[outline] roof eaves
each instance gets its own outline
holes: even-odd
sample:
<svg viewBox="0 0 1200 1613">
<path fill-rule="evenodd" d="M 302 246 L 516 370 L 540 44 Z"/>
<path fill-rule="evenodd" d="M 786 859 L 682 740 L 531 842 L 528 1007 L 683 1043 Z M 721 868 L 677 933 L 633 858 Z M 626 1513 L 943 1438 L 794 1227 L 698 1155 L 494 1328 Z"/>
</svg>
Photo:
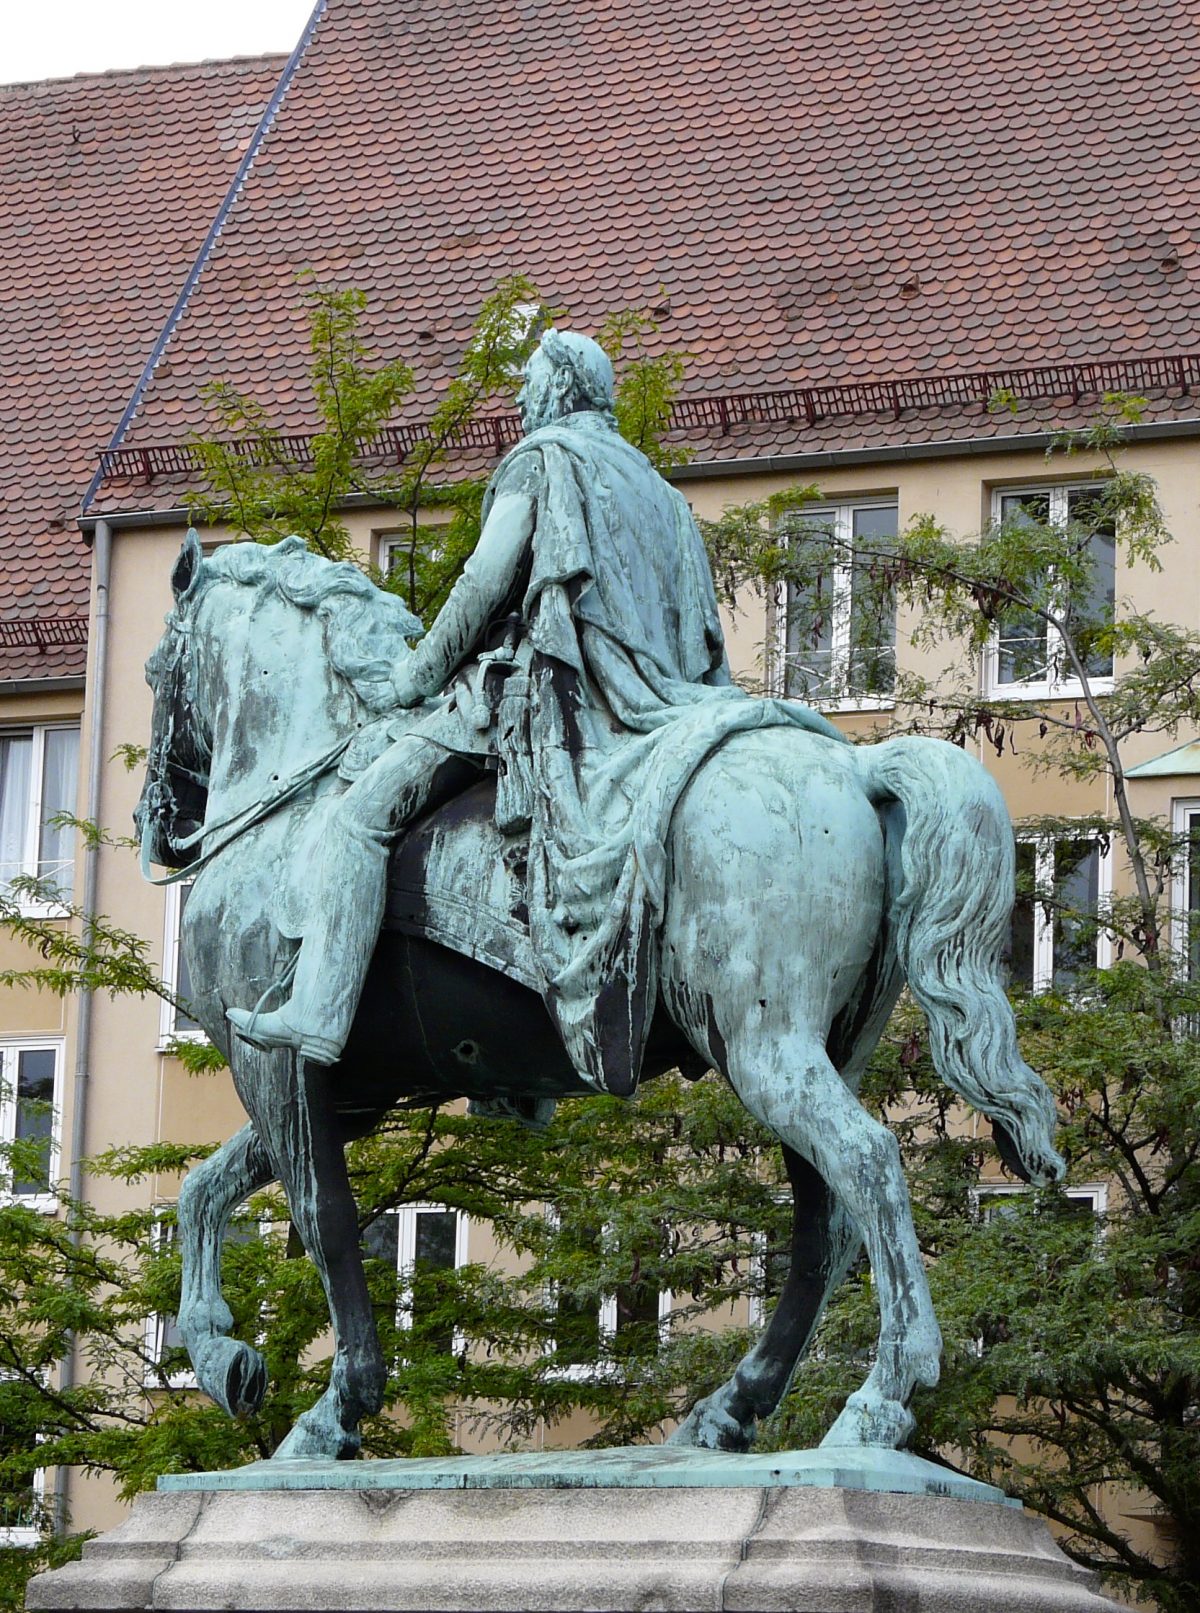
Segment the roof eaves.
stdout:
<svg viewBox="0 0 1200 1613">
<path fill-rule="evenodd" d="M 176 327 L 277 114 L 292 80 L 326 8 L 327 0 L 317 0 L 293 52 L 287 60 L 268 104 L 208 231 L 171 311 L 149 355 L 127 404 L 108 444 L 108 452 L 119 447 L 134 417 L 166 347 Z M 86 514 L 102 479 L 102 459 L 83 497 L 81 509 Z"/>
</svg>

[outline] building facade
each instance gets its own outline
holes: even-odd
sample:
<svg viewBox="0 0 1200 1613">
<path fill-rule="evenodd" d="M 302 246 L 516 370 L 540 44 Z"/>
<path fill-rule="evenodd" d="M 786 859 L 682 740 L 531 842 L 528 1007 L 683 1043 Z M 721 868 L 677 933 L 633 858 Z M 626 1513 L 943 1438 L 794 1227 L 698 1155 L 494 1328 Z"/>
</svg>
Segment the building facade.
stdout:
<svg viewBox="0 0 1200 1613">
<path fill-rule="evenodd" d="M 1068 518 L 1104 461 L 1045 458 L 1053 430 L 1086 424 L 1107 391 L 1146 397 L 1124 463 L 1154 478 L 1175 545 L 1161 574 L 1112 557 L 1111 594 L 1189 625 L 1200 622 L 1200 415 L 1194 330 L 1200 262 L 1194 227 L 1197 47 L 1169 5 L 1143 0 L 1100 25 L 1079 0 L 928 5 L 917 29 L 892 5 L 682 7 L 650 24 L 624 0 L 584 8 L 457 5 L 400 14 L 391 0 L 328 0 L 287 63 L 217 64 L 183 73 L 205 109 L 196 142 L 212 154 L 201 241 L 175 241 L 150 291 L 119 263 L 99 313 L 128 300 L 145 322 L 124 335 L 119 378 L 107 353 L 99 412 L 83 431 L 65 409 L 51 431 L 81 444 L 56 497 L 81 497 L 92 584 L 85 604 L 82 554 L 56 614 L 91 622 L 85 692 L 81 639 L 0 686 L 6 859 L 23 867 L 62 866 L 71 856 L 46 823 L 50 803 L 69 794 L 69 731 L 82 723 L 77 802 L 108 829 L 125 829 L 140 782 L 110 757 L 148 735 L 150 699 L 141 671 L 169 602 L 168 579 L 198 468 L 188 438 L 205 427 L 202 386 L 224 380 L 258 397 L 298 446 L 314 426 L 298 271 L 369 294 L 363 335 L 376 355 L 412 364 L 416 384 L 387 441 L 399 459 L 445 388 L 481 301 L 504 276 L 522 272 L 581 329 L 629 306 L 653 311 L 649 348 L 689 354 L 671 436 L 691 454 L 676 480 L 701 518 L 805 483 L 819 490 L 809 510 L 851 547 L 930 514 L 956 535 L 976 534 L 1017 502 Z M 52 1089 L 60 1120 L 47 1171 L 120 1141 L 226 1137 L 241 1121 L 226 1079 L 193 1080 L 166 1049 L 188 1026 L 147 1000 L 95 997 L 85 1009 L 9 994 L 0 1005 L 12 1127 L 20 1123 L 22 1095 Z M 855 637 L 852 569 L 831 578 L 835 604 L 821 640 L 789 641 L 787 598 L 746 600 L 727 625 L 735 670 L 781 693 L 825 702 L 855 735 L 896 719 L 888 667 L 922 664 L 904 613 L 872 644 Z M 179 896 L 138 883 L 122 850 L 97 851 L 76 896 L 154 943 L 166 980 L 180 987 Z M 1110 809 L 1105 780 L 1053 785 L 979 739 L 1015 815 L 1089 819 Z M 1138 811 L 1187 822 L 1200 811 L 1200 764 L 1186 746 L 1171 761 L 1149 737 L 1131 742 Z M 982 692 L 1073 702 L 1050 643 L 1002 634 L 985 662 Z M 489 1235 L 416 1205 L 394 1228 L 397 1257 L 477 1258 Z M 1099 843 L 1072 834 L 1021 853 L 1101 898 L 1128 874 Z M 1071 968 L 1068 951 L 1035 906 L 1014 941 L 1014 969 L 1037 988 Z M 395 513 L 359 500 L 346 516 L 361 555 L 382 561 Z M 74 1525 L 104 1527 L 119 1510 L 106 1486 L 71 1475 L 68 1491 Z M 174 1178 L 101 1190 L 114 1204 L 173 1199 Z M 511 418 L 498 414 L 467 464 L 512 435 Z M 1153 1531 L 1111 1498 L 1120 1527 Z M 49 554 L 75 541 L 63 512 Z M 169 140 L 158 135 L 153 163 L 161 181 Z"/>
</svg>

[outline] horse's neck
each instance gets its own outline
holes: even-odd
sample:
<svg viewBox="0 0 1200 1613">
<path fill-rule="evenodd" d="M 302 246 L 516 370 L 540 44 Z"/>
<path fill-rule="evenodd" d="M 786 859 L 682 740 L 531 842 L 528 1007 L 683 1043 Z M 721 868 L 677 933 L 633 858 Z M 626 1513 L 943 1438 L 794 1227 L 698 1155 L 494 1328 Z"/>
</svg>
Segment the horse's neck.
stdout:
<svg viewBox="0 0 1200 1613">
<path fill-rule="evenodd" d="M 207 619 L 200 662 L 212 740 L 207 823 L 271 799 L 309 765 L 328 753 L 367 718 L 356 696 L 328 663 L 319 618 L 276 597 L 254 597 L 248 589 L 220 590 L 226 597 L 204 602 Z"/>
</svg>

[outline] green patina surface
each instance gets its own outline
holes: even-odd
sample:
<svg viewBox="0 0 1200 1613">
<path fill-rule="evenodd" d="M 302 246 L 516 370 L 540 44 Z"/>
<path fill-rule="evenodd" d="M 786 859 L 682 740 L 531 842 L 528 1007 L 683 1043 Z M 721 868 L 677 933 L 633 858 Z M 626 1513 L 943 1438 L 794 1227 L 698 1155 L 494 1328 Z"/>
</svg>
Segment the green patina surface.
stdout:
<svg viewBox="0 0 1200 1613">
<path fill-rule="evenodd" d="M 661 1446 L 592 1451 L 553 1451 L 428 1459 L 356 1461 L 262 1461 L 231 1471 L 162 1475 L 158 1482 L 159 1491 L 406 1490 L 575 1488 L 840 1488 L 886 1493 L 919 1494 L 1020 1506 L 998 1490 L 904 1451 L 849 1447 L 755 1455 Z"/>
<path fill-rule="evenodd" d="M 940 1077 L 991 1121 L 1004 1162 L 1036 1183 L 1061 1177 L 1052 1095 L 1021 1055 L 1001 970 L 1014 897 L 1012 829 L 1000 790 L 978 761 L 951 745 L 913 735 L 856 747 L 796 702 L 755 698 L 731 683 L 709 564 L 686 502 L 616 430 L 611 364 L 596 344 L 578 333 L 547 331 L 526 368 L 520 403 L 526 435 L 492 477 L 478 547 L 428 634 L 402 604 L 353 567 L 312 556 L 301 541 L 229 544 L 207 557 L 191 532 L 171 577 L 175 604 L 147 671 L 156 697 L 146 785 L 137 814 L 144 858 L 193 876 L 182 932 L 196 1020 L 227 1055 L 248 1125 L 188 1174 L 179 1197 L 180 1327 L 201 1387 L 233 1415 L 258 1409 L 268 1386 L 263 1356 L 236 1337 L 220 1287 L 220 1244 L 232 1209 L 274 1179 L 326 1290 L 336 1342 L 328 1387 L 261 1469 L 165 1480 L 165 1487 L 576 1485 L 702 1486 L 803 1484 L 998 1497 L 894 1451 L 911 1434 L 913 1393 L 937 1382 L 941 1343 L 895 1141 L 855 1097 L 860 1076 L 905 983 L 924 1011 Z M 725 1383 L 697 1402 L 663 1449 L 330 1467 L 360 1450 L 360 1421 L 383 1407 L 389 1373 L 376 1336 L 344 1146 L 402 1103 L 471 1099 L 478 1112 L 537 1118 L 556 1100 L 598 1090 L 631 1095 L 655 1023 L 685 1075 L 716 1068 L 781 1146 L 795 1204 L 788 1275 L 766 1329 Z M 774 1412 L 859 1246 L 866 1247 L 881 1311 L 876 1359 L 816 1453 L 745 1458 L 759 1421 Z M 394 851 L 405 864 L 418 948 L 376 959 Z M 482 965 L 445 985 L 445 947 Z"/>
</svg>

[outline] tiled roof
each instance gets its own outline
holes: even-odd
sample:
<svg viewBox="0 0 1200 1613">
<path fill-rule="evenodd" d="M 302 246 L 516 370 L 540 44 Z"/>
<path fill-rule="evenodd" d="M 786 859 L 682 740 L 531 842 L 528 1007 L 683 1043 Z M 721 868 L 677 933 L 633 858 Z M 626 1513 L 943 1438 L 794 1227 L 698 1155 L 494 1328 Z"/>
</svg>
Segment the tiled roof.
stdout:
<svg viewBox="0 0 1200 1613">
<path fill-rule="evenodd" d="M 664 307 L 661 341 L 690 351 L 688 393 L 697 395 L 1195 350 L 1200 263 L 1200 34 L 1179 0 L 1134 0 L 1098 12 L 1091 0 L 782 0 L 679 0 L 658 9 L 634 0 L 332 0 L 125 441 L 134 445 L 179 441 L 197 421 L 197 387 L 217 375 L 268 399 L 282 429 L 305 429 L 307 355 L 294 275 L 303 267 L 371 293 L 366 335 L 378 354 L 413 362 L 419 387 L 404 418 L 424 417 L 467 338 L 473 311 L 501 275 L 523 270 L 584 329 L 630 303 Z M 874 440 L 930 436 L 937 421 L 871 421 Z M 800 424 L 770 434 L 773 451 L 800 450 L 831 433 Z M 106 495 L 128 505 L 128 486 Z M 964 414 L 951 433 L 972 434 Z"/>
<path fill-rule="evenodd" d="M 52 623 L 88 611 L 88 557 L 74 520 L 97 455 L 113 429 L 279 77 L 283 58 L 270 57 L 86 76 L 51 82 L 0 87 L 0 542 L 4 584 L 0 599 L 0 680 L 81 674 L 84 654 L 81 632 Z"/>
</svg>

